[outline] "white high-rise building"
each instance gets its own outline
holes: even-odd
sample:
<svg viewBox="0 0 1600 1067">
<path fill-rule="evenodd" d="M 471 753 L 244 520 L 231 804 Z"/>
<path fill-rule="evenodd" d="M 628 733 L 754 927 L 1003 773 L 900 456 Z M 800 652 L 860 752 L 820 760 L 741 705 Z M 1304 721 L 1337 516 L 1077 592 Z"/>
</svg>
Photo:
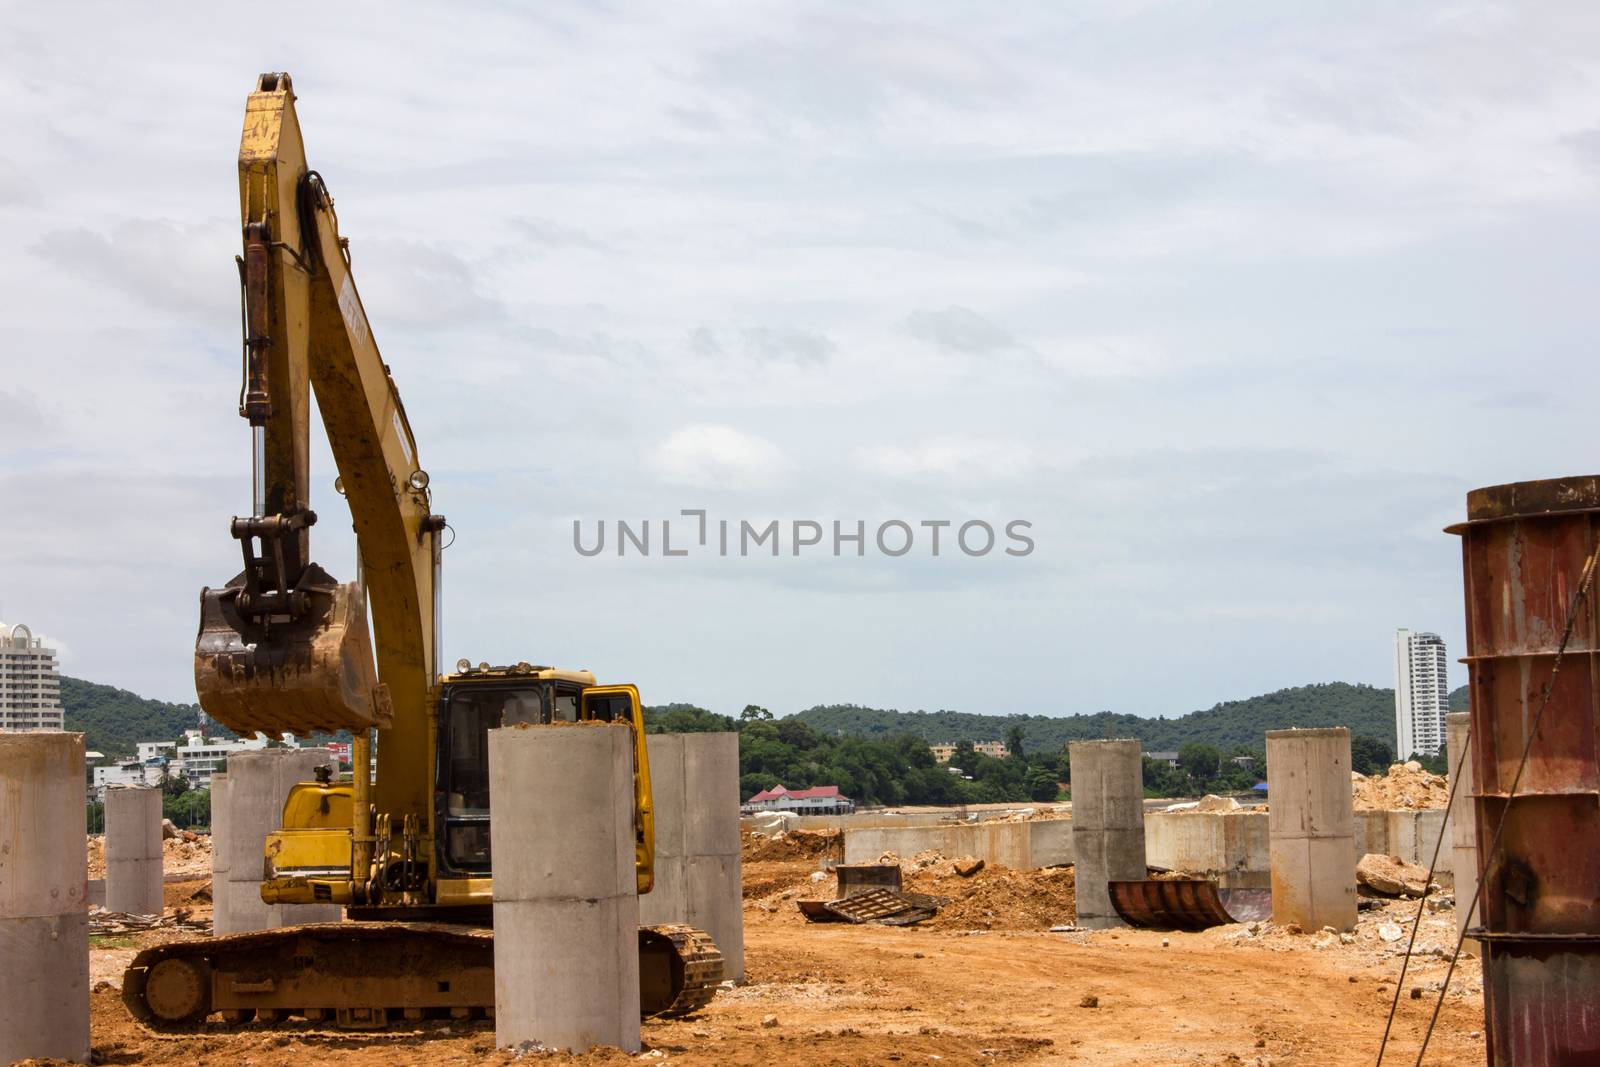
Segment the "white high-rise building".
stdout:
<svg viewBox="0 0 1600 1067">
<path fill-rule="evenodd" d="M 44 646 L 42 639 L 35 637 L 29 628 L 22 624 L 10 625 L 0 622 L 0 733 L 42 730 L 61 730 L 63 726 L 63 711 L 60 705 L 56 650 Z"/>
<path fill-rule="evenodd" d="M 1396 631 L 1395 646 L 1396 679 L 1395 688 L 1396 726 L 1398 743 L 1397 758 L 1403 760 L 1414 754 L 1435 755 L 1444 747 L 1449 692 L 1447 678 L 1445 643 L 1439 635 L 1402 628 Z"/>
</svg>

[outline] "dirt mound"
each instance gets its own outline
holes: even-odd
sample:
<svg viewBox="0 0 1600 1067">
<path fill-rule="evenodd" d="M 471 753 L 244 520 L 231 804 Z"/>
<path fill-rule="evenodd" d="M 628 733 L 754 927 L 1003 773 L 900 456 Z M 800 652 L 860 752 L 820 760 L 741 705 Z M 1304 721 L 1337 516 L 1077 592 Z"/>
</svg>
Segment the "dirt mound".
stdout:
<svg viewBox="0 0 1600 1067">
<path fill-rule="evenodd" d="M 1386 775 L 1368 777 L 1352 771 L 1352 784 L 1355 807 L 1360 810 L 1426 809 L 1448 807 L 1448 778 L 1425 771 L 1415 760 L 1391 765 Z"/>
<path fill-rule="evenodd" d="M 211 839 L 208 835 L 180 832 L 179 837 L 163 839 L 163 875 L 208 878 L 211 872 Z M 104 835 L 90 835 L 87 840 L 87 877 L 91 879 L 105 878 L 105 846 Z"/>
<path fill-rule="evenodd" d="M 209 835 L 199 835 L 186 831 L 180 831 L 180 837 L 163 840 L 164 860 L 163 867 L 165 875 L 193 875 L 197 877 L 209 877 L 211 870 L 211 839 Z"/>
<path fill-rule="evenodd" d="M 821 858 L 827 856 L 842 860 L 843 850 L 842 832 L 836 830 L 792 830 L 765 837 L 754 834 L 743 835 L 741 857 L 744 862 L 762 862 Z"/>
<path fill-rule="evenodd" d="M 990 864 L 967 878 L 957 874 L 949 861 L 916 870 L 906 878 L 905 889 L 949 898 L 934 918 L 918 925 L 922 928 L 972 930 L 1045 930 L 1057 925 L 1071 923 L 1075 917 L 1075 880 L 1073 868 L 1052 868 L 1029 871 L 1018 871 Z"/>
</svg>

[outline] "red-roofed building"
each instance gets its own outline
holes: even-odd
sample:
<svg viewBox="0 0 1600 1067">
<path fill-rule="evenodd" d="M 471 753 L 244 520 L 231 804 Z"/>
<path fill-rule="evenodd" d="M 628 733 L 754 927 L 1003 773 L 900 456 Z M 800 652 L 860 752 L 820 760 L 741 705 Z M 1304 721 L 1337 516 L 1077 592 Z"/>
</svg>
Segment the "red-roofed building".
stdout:
<svg viewBox="0 0 1600 1067">
<path fill-rule="evenodd" d="M 843 796 L 836 785 L 817 786 L 808 789 L 790 790 L 779 784 L 753 795 L 742 807 L 743 812 L 780 811 L 801 814 L 848 814 L 854 811 L 854 805 L 850 798 Z"/>
</svg>

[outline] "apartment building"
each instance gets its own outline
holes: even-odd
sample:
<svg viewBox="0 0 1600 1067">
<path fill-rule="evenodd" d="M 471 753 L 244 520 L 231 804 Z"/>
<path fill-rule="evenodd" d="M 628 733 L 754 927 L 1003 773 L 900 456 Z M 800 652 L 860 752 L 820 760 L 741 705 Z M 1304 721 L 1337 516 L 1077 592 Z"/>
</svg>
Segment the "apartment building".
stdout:
<svg viewBox="0 0 1600 1067">
<path fill-rule="evenodd" d="M 1396 680 L 1395 691 L 1397 758 L 1403 760 L 1414 754 L 1435 755 L 1445 744 L 1445 718 L 1448 712 L 1448 695 L 1446 647 L 1440 635 L 1401 628 L 1396 632 L 1395 645 Z"/>
<path fill-rule="evenodd" d="M 60 704 L 59 676 L 55 650 L 45 646 L 42 638 L 36 637 L 28 627 L 19 623 L 10 626 L 0 621 L 0 732 L 48 730 L 58 731 L 63 728 L 63 711 Z"/>
</svg>

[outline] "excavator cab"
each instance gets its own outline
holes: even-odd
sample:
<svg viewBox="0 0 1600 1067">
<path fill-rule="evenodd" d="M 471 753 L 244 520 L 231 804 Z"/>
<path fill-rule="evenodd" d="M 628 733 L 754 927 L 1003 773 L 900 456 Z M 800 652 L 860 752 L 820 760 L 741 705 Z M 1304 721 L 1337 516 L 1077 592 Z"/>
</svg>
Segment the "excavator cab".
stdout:
<svg viewBox="0 0 1600 1067">
<path fill-rule="evenodd" d="M 642 711 L 634 686 L 595 686 L 589 673 L 520 664 L 506 668 L 471 667 L 464 663 L 442 685 L 438 705 L 438 739 L 435 806 L 440 880 L 483 878 L 491 869 L 488 739 L 490 729 L 521 725 L 554 725 L 593 721 L 627 723 L 632 728 L 637 879 L 639 892 L 648 892 L 653 884 L 653 817 Z"/>
</svg>

